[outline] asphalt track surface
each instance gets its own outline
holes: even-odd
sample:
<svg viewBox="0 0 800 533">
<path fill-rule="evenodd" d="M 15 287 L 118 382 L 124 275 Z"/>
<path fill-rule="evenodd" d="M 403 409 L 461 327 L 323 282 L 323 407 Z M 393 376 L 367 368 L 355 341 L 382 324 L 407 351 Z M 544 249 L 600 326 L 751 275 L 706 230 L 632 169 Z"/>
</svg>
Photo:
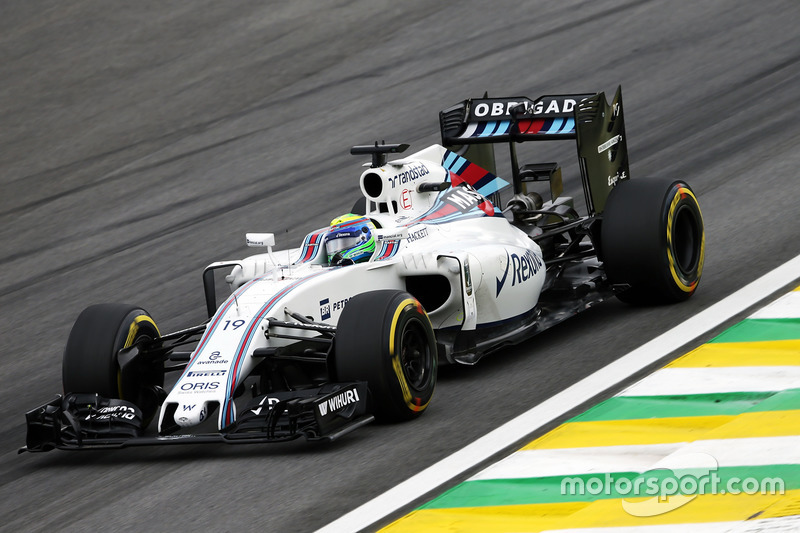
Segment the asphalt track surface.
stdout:
<svg viewBox="0 0 800 533">
<path fill-rule="evenodd" d="M 349 1 L 345 2 L 168 1 L 116 2 L 75 0 L 11 2 L 0 4 L 0 505 L 0 529 L 14 531 L 164 530 L 192 531 L 307 531 L 319 528 L 745 285 L 798 253 L 800 102 L 800 6 L 795 0 L 755 2 L 722 0 L 699 2 L 618 1 L 506 2 Z M 707 256 L 701 288 L 689 302 L 678 306 L 636 309 L 611 301 L 518 347 L 505 350 L 473 367 L 443 369 L 432 406 L 422 418 L 410 424 L 368 426 L 332 445 L 194 446 L 97 452 L 16 455 L 24 440 L 24 412 L 60 392 L 60 355 L 73 320 L 85 305 L 109 301 L 134 302 L 149 310 L 164 331 L 181 328 L 204 320 L 200 274 L 206 263 L 246 255 L 244 231 L 275 231 L 279 244 L 296 247 L 303 235 L 349 209 L 356 197 L 361 161 L 348 154 L 349 146 L 384 139 L 421 148 L 438 141 L 437 111 L 468 97 L 612 91 L 623 85 L 632 177 L 671 176 L 687 179 L 699 197 L 706 223 Z M 567 192 L 580 199 L 574 144 L 546 143 L 530 152 L 531 158 L 563 162 Z"/>
</svg>

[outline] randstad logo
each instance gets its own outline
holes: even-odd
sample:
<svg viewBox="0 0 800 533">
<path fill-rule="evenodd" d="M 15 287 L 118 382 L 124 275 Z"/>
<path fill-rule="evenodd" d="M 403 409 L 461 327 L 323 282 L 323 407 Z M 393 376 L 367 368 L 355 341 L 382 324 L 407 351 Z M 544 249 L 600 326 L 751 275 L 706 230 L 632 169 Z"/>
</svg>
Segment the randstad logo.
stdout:
<svg viewBox="0 0 800 533">
<path fill-rule="evenodd" d="M 684 506 L 703 494 L 767 494 L 772 495 L 785 493 L 785 481 L 781 478 L 767 478 L 759 479 L 752 477 L 743 478 L 719 472 L 719 466 L 715 458 L 708 454 L 693 452 L 670 455 L 658 462 L 653 469 L 637 475 L 620 473 L 615 475 L 607 473 L 602 477 L 569 477 L 562 479 L 561 494 L 566 496 L 581 495 L 616 497 L 621 498 L 622 507 L 628 514 L 638 517 L 650 517 L 664 514 Z"/>
</svg>

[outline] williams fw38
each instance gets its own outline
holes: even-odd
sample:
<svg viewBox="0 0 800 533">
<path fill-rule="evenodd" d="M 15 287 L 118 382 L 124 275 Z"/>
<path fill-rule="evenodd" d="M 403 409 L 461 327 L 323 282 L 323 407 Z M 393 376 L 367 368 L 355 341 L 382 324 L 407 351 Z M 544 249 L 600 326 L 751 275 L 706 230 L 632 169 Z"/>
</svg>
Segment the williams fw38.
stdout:
<svg viewBox="0 0 800 533">
<path fill-rule="evenodd" d="M 352 147 L 351 153 L 370 159 L 359 178 L 361 194 L 351 211 L 307 235 L 299 247 L 276 251 L 273 233 L 247 233 L 248 246 L 263 248 L 256 256 L 212 263 L 202 273 L 209 320 L 202 324 L 171 333 L 162 332 L 144 309 L 126 304 L 93 305 L 78 315 L 63 353 L 63 394 L 27 413 L 27 451 L 196 443 L 261 443 L 294 439 L 333 440 L 375 419 L 402 421 L 421 416 L 433 398 L 439 364 L 475 364 L 481 357 L 504 346 L 520 342 L 612 296 L 639 306 L 687 300 L 697 288 L 704 262 L 704 226 L 698 202 L 689 185 L 680 179 L 630 178 L 620 88 L 610 105 L 604 93 L 466 100 L 439 113 L 442 142 L 406 156 L 407 144 L 376 144 Z M 564 195 L 561 167 L 554 163 L 519 163 L 518 144 L 544 140 L 575 140 L 584 197 L 579 213 L 573 198 Z M 508 149 L 511 170 L 509 182 L 495 175 L 494 148 Z M 216 286 L 225 280 L 231 295 L 218 303 Z"/>
</svg>

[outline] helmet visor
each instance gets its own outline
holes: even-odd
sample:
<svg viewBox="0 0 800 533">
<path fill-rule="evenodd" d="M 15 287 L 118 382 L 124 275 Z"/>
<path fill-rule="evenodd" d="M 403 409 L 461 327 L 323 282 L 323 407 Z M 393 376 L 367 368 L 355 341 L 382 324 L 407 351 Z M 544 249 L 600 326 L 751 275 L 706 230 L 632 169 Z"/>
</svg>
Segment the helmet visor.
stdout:
<svg viewBox="0 0 800 533">
<path fill-rule="evenodd" d="M 330 257 L 340 251 L 352 248 L 358 245 L 363 239 L 360 230 L 351 234 L 346 234 L 340 233 L 331 237 L 327 240 L 325 245 L 328 256 Z"/>
</svg>

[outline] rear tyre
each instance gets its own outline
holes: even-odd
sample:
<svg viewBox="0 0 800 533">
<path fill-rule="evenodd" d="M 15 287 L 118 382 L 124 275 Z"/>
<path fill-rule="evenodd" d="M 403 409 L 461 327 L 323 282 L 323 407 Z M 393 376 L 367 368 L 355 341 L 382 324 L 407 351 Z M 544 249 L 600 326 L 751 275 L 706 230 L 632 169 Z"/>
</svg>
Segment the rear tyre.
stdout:
<svg viewBox="0 0 800 533">
<path fill-rule="evenodd" d="M 696 290 L 702 273 L 705 249 L 703 220 L 698 202 L 690 187 L 684 181 L 668 179 L 642 179 L 620 181 L 609 196 L 603 215 L 601 237 L 603 260 L 610 283 L 630 288 L 617 293 L 618 299 L 631 304 L 658 304 L 678 302 L 688 299 Z"/>
<path fill-rule="evenodd" d="M 410 294 L 397 290 L 379 290 L 358 295 L 350 299 L 342 313 L 337 326 L 335 368 L 338 381 L 367 381 L 370 392 L 372 408 L 377 419 L 385 421 L 401 421 L 416 418 L 426 409 L 433 395 L 437 374 L 437 355 L 435 338 L 431 324 L 421 304 Z"/>
<path fill-rule="evenodd" d="M 135 306 L 124 304 L 100 304 L 88 307 L 79 315 L 70 333 L 64 353 L 62 367 L 62 380 L 65 393 L 96 393 L 103 397 L 121 399 L 134 403 L 142 412 L 145 425 L 152 419 L 158 409 L 159 399 L 156 387 L 164 387 L 164 361 L 148 362 L 137 360 L 127 367 L 125 375 L 121 374 L 118 358 L 119 350 L 130 347 L 137 343 L 151 341 L 160 336 L 157 326 L 147 312 Z"/>
</svg>

